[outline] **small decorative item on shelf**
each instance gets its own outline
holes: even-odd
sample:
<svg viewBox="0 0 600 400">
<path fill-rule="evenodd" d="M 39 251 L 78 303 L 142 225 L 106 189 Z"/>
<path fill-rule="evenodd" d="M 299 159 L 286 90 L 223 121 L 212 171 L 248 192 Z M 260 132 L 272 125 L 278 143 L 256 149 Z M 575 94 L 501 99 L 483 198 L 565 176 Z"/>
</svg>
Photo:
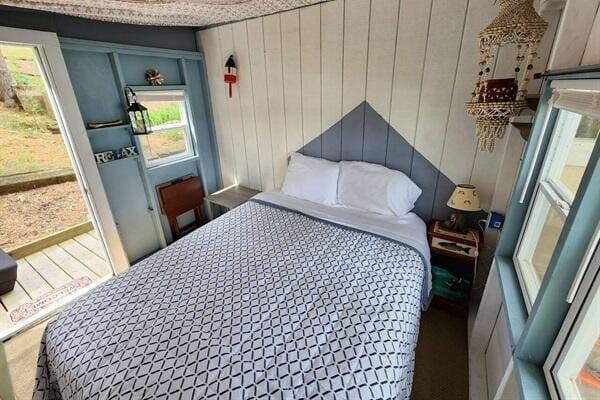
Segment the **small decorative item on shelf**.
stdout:
<svg viewBox="0 0 600 400">
<path fill-rule="evenodd" d="M 132 129 L 134 135 L 141 135 L 150 134 L 152 131 L 150 120 L 147 108 L 137 102 L 137 97 L 134 91 L 129 87 L 125 87 L 124 91 L 127 101 L 128 106 L 127 111 Z"/>
<path fill-rule="evenodd" d="M 451 215 L 449 219 L 442 224 L 442 228 L 461 233 L 467 232 L 468 228 L 466 225 L 464 212 L 473 212 L 481 210 L 480 204 L 476 187 L 472 185 L 464 184 L 457 185 L 447 203 L 447 206 L 457 211 Z"/>
<path fill-rule="evenodd" d="M 116 160 L 126 158 L 134 157 L 138 156 L 137 147 L 135 146 L 127 146 L 121 148 L 117 151 L 111 150 L 95 153 L 94 152 L 94 157 L 97 164 L 102 164 L 110 162 Z"/>
<path fill-rule="evenodd" d="M 499 15 L 485 28 L 479 33 L 480 61 L 479 77 L 472 95 L 472 101 L 466 104 L 467 113 L 476 119 L 476 133 L 479 140 L 479 148 L 483 151 L 493 151 L 496 139 L 502 138 L 510 118 L 519 114 L 527 105 L 525 98 L 527 85 L 530 80 L 530 74 L 533 68 L 532 62 L 537 55 L 536 50 L 547 28 L 547 23 L 538 15 L 533 6 L 533 0 L 496 0 L 501 9 Z M 490 71 L 500 47 L 515 43 L 517 51 L 514 79 L 489 79 Z M 524 61 L 526 68 L 521 68 Z"/>
<path fill-rule="evenodd" d="M 109 162 L 114 160 L 115 158 L 115 152 L 111 150 L 107 150 L 109 151 L 97 152 L 99 153 L 94 153 L 94 157 L 97 164 L 101 164 Z"/>
<path fill-rule="evenodd" d="M 145 72 L 145 79 L 148 83 L 149 85 L 154 86 L 158 86 L 162 85 L 165 81 L 165 77 L 162 75 L 158 69 L 150 69 Z"/>
<path fill-rule="evenodd" d="M 120 120 L 116 120 L 107 122 L 98 122 L 88 123 L 87 126 L 88 129 L 96 129 L 116 126 L 123 125 L 123 120 L 119 119 Z"/>
</svg>

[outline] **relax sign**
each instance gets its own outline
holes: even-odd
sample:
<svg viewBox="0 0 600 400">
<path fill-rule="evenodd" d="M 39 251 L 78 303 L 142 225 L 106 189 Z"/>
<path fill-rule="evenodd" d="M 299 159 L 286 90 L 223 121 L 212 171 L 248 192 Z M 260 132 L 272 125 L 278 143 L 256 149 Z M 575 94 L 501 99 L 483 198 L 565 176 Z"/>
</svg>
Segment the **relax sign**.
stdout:
<svg viewBox="0 0 600 400">
<path fill-rule="evenodd" d="M 136 146 L 129 146 L 121 148 L 117 151 L 111 150 L 95 153 L 94 157 L 97 164 L 101 164 L 113 161 L 118 159 L 125 158 L 134 157 L 138 155 Z"/>
</svg>

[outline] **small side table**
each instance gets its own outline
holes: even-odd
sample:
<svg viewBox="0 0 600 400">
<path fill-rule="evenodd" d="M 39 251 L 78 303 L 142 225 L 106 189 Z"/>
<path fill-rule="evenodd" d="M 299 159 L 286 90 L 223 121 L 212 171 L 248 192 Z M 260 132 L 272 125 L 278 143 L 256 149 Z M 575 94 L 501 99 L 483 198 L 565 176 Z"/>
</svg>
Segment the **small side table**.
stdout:
<svg viewBox="0 0 600 400">
<path fill-rule="evenodd" d="M 428 229 L 428 239 L 430 248 L 433 280 L 434 305 L 463 316 L 467 315 L 470 294 L 475 274 L 478 252 L 482 245 L 483 237 L 480 231 L 476 229 L 470 229 L 464 234 L 451 231 L 444 229 L 440 220 L 431 220 Z"/>
<path fill-rule="evenodd" d="M 207 196 L 205 198 L 209 203 L 226 208 L 228 211 L 244 203 L 260 192 L 240 185 L 236 185 L 221 190 Z"/>
</svg>

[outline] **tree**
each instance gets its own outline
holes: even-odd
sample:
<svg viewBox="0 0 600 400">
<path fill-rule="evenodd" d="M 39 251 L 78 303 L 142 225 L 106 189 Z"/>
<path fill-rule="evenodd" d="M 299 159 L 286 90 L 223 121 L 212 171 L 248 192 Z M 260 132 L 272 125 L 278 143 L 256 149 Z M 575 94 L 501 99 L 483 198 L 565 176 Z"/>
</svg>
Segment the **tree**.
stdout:
<svg viewBox="0 0 600 400">
<path fill-rule="evenodd" d="M 19 110 L 23 110 L 23 107 L 18 97 L 17 93 L 13 84 L 12 77 L 9 70 L 5 59 L 0 48 L 0 101 L 4 101 L 4 106 L 8 108 L 18 108 Z"/>
</svg>

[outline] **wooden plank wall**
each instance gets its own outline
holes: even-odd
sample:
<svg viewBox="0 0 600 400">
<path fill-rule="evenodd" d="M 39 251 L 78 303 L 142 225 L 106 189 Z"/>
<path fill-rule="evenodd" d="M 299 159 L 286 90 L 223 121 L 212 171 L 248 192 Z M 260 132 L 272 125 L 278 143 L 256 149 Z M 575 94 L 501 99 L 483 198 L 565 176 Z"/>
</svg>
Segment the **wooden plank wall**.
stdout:
<svg viewBox="0 0 600 400">
<path fill-rule="evenodd" d="M 571 68 L 583 65 L 591 65 L 600 64 L 600 0 L 563 0 L 561 6 L 565 8 L 562 13 L 562 17 L 556 33 L 556 39 L 553 47 L 548 65 L 549 69 L 560 69 Z"/>
<path fill-rule="evenodd" d="M 206 57 L 224 185 L 239 183 L 260 190 L 267 190 L 280 186 L 285 176 L 287 154 L 307 144 L 333 125 L 336 131 L 318 140 L 337 140 L 338 129 L 346 144 L 363 138 L 362 133 L 353 134 L 355 128 L 368 129 L 370 122 L 364 119 L 336 125 L 342 117 L 365 100 L 428 161 L 456 183 L 473 183 L 479 187 L 483 208 L 490 209 L 496 192 L 504 199 L 511 190 L 514 176 L 498 179 L 502 171 L 515 170 L 502 165 L 503 157 L 509 153 L 511 162 L 516 162 L 524 144 L 522 140 L 501 139 L 493 153 L 478 152 L 473 121 L 465 114 L 464 103 L 469 100 L 478 71 L 477 33 L 497 14 L 493 1 L 454 0 L 336 0 L 291 11 L 203 30 L 198 33 L 198 41 Z M 560 13 L 555 12 L 548 18 L 550 26 L 535 62 L 535 72 L 545 70 Z M 228 98 L 223 80 L 223 66 L 229 54 L 234 54 L 238 65 L 238 81 L 232 98 Z M 509 77 L 513 75 L 515 49 L 504 49 L 494 73 L 495 77 Z M 342 157 L 351 157 L 355 146 L 342 144 Z M 496 211 L 504 211 L 505 204 L 495 202 Z M 377 143 L 364 143 L 365 152 Z M 539 90 L 539 82 L 533 81 L 532 90 Z M 410 157 L 395 162 L 413 162 Z M 395 140 L 382 136 L 381 140 Z"/>
</svg>

